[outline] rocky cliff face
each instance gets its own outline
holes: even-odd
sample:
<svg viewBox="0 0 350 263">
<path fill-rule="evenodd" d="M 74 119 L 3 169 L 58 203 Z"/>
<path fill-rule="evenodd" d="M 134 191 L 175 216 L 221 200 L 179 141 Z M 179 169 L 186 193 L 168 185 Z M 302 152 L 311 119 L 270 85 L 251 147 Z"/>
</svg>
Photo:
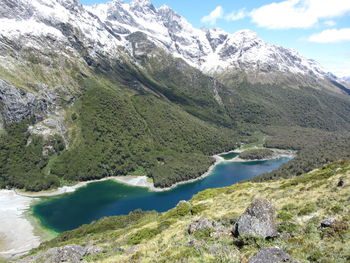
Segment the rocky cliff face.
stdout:
<svg viewBox="0 0 350 263">
<path fill-rule="evenodd" d="M 34 117 L 37 120 L 42 120 L 45 115 L 49 112 L 55 110 L 54 98 L 53 94 L 48 93 L 44 87 L 41 87 L 40 90 L 43 96 L 40 98 L 32 93 L 22 91 L 0 79 L 0 103 L 1 107 L 0 118 L 2 122 L 10 123 L 14 122 L 18 122 L 25 119 Z"/>
</svg>

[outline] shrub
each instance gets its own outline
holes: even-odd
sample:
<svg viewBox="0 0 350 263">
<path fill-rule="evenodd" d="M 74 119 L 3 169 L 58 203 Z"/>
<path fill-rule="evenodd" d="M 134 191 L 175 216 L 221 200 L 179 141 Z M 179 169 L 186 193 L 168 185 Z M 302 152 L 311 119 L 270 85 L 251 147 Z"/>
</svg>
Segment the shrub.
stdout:
<svg viewBox="0 0 350 263">
<path fill-rule="evenodd" d="M 149 240 L 157 235 L 162 232 L 162 230 L 158 228 L 143 228 L 130 236 L 128 239 L 127 243 L 130 245 L 136 245 L 142 242 L 142 241 L 146 241 Z"/>
</svg>

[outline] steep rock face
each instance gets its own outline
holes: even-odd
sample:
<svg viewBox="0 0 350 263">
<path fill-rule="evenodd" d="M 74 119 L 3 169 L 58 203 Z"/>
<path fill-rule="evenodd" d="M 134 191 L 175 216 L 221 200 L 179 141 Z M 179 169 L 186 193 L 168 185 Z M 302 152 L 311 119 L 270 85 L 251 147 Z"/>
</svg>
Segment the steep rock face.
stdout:
<svg viewBox="0 0 350 263">
<path fill-rule="evenodd" d="M 22 91 L 2 80 L 0 80 L 0 103 L 1 107 L 0 116 L 0 121 L 8 123 L 16 122 L 32 117 L 36 118 L 38 120 L 42 119 L 49 111 L 53 111 L 55 108 L 53 101 L 54 99 L 53 94 L 47 93 L 43 94 L 43 98 L 39 98 L 31 93 L 26 93 Z M 41 89 L 41 91 L 45 91 L 45 89 Z"/>
</svg>

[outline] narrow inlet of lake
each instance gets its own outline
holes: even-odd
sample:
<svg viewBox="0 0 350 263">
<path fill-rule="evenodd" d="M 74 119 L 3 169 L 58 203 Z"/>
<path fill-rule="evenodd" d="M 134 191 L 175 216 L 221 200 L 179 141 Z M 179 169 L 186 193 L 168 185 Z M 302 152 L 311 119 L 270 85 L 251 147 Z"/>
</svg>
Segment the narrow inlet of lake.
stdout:
<svg viewBox="0 0 350 263">
<path fill-rule="evenodd" d="M 79 189 L 72 193 L 44 199 L 33 207 L 34 215 L 39 218 L 42 224 L 47 228 L 54 231 L 59 232 L 73 229 L 103 217 L 107 216 L 127 214 L 135 209 L 150 210 L 155 210 L 159 212 L 163 212 L 175 207 L 180 200 L 189 200 L 195 194 L 205 189 L 223 187 L 231 185 L 243 180 L 248 179 L 263 173 L 273 171 L 291 159 L 289 157 L 265 161 L 237 162 L 224 162 L 217 165 L 209 176 L 199 181 L 181 185 L 169 191 L 161 192 L 151 192 L 144 188 L 129 186 L 113 181 L 106 181 L 88 184 L 87 186 Z"/>
</svg>

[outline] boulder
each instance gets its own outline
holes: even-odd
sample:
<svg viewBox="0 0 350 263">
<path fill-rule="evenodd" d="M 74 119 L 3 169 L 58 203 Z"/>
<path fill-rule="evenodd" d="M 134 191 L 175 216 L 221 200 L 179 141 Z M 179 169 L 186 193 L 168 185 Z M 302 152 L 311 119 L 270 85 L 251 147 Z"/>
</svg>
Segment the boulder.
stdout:
<svg viewBox="0 0 350 263">
<path fill-rule="evenodd" d="M 326 227 L 332 227 L 332 225 L 333 225 L 338 221 L 334 218 L 328 218 L 320 222 L 321 227 L 325 228 Z"/>
<path fill-rule="evenodd" d="M 275 209 L 273 205 L 269 200 L 263 199 L 255 199 L 246 210 L 239 218 L 234 226 L 232 231 L 234 236 L 236 237 L 244 235 L 249 235 L 257 237 L 269 238 L 277 236 L 277 227 L 275 221 Z"/>
<path fill-rule="evenodd" d="M 192 234 L 197 231 L 205 229 L 214 229 L 215 225 L 216 225 L 215 222 L 210 221 L 205 219 L 200 219 L 192 222 L 188 227 L 188 233 L 191 234 Z"/>
<path fill-rule="evenodd" d="M 278 247 L 263 247 L 256 255 L 249 259 L 248 263 L 274 263 L 291 262 L 292 259 L 290 255 L 288 254 L 282 249 Z"/>
</svg>

